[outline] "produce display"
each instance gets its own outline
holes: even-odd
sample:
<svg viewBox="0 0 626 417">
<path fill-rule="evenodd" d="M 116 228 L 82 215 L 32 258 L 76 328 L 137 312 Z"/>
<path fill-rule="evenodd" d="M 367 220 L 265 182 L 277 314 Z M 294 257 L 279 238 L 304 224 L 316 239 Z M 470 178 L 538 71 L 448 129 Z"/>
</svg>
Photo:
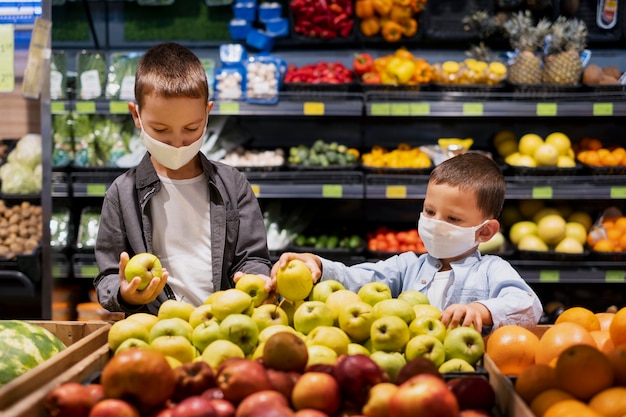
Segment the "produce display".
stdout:
<svg viewBox="0 0 626 417">
<path fill-rule="evenodd" d="M 297 247 L 302 248 L 306 247 L 316 249 L 327 249 L 331 250 L 336 249 L 343 249 L 354 250 L 359 249 L 362 245 L 362 240 L 360 236 L 356 235 L 346 236 L 348 235 L 341 236 L 337 234 L 330 234 L 310 235 L 299 233 L 293 241 L 293 244 Z"/>
<path fill-rule="evenodd" d="M 422 151 L 419 147 L 412 147 L 411 145 L 400 143 L 396 149 L 390 150 L 377 146 L 372 147 L 371 151 L 363 154 L 361 158 L 363 166 L 369 168 L 403 168 L 426 169 L 432 167 L 432 162 L 428 155 Z"/>
<path fill-rule="evenodd" d="M 0 387 L 8 383 L 64 350 L 66 346 L 52 333 L 43 327 L 21 320 L 0 320 Z"/>
<path fill-rule="evenodd" d="M 293 83 L 314 84 L 347 84 L 353 82 L 353 72 L 341 62 L 334 62 L 320 61 L 315 63 L 303 65 L 299 67 L 292 64 L 288 64 L 287 70 L 284 76 L 284 82 L 287 86 Z"/>
<path fill-rule="evenodd" d="M 491 62 L 469 58 L 461 62 L 453 61 L 448 61 L 433 64 L 433 72 L 432 81 L 436 83 L 463 85 L 495 85 L 500 84 L 506 77 L 507 69 L 504 63 L 495 61 Z"/>
<path fill-rule="evenodd" d="M 26 134 L 17 141 L 14 148 L 6 155 L 6 160 L 0 167 L 1 192 L 5 194 L 16 194 L 20 195 L 31 194 L 36 194 L 41 191 L 42 175 L 42 152 L 41 135 L 37 134 Z"/>
<path fill-rule="evenodd" d="M 26 201 L 12 206 L 7 206 L 4 200 L 0 200 L 0 258 L 11 259 L 17 255 L 26 254 L 30 254 L 40 245 L 42 236 L 42 215 L 41 206 L 35 205 Z"/>
<path fill-rule="evenodd" d="M 418 253 L 425 253 L 426 249 L 420 237 L 419 236 L 417 228 L 404 231 L 397 231 L 391 230 L 385 226 L 381 226 L 373 232 L 368 234 L 367 239 L 368 241 L 367 246 L 369 251 L 384 252 L 391 252 L 396 253 L 408 251 L 412 251 Z"/>
<path fill-rule="evenodd" d="M 622 167 L 626 166 L 626 150 L 622 145 L 617 145 L 608 147 L 603 145 L 602 141 L 596 138 L 589 137 L 585 137 L 574 145 L 577 160 L 589 166 L 596 167 Z"/>
<path fill-rule="evenodd" d="M 386 0 L 357 0 L 355 6 L 355 14 L 360 20 L 359 24 L 360 34 L 367 38 L 379 36 L 386 42 L 391 43 L 395 43 L 407 38 L 412 38 L 418 33 L 419 27 L 418 20 L 419 16 L 426 6 L 427 0 L 408 0 L 404 1 Z"/>
<path fill-rule="evenodd" d="M 622 252 L 626 252 L 626 216 L 616 213 L 611 214 L 606 214 L 601 217 L 600 221 L 593 225 L 588 234 L 587 239 L 587 243 L 592 250 L 596 252 L 617 253 Z"/>
<path fill-rule="evenodd" d="M 85 207 L 81 212 L 77 240 L 76 244 L 78 248 L 94 248 L 95 246 L 100 220 L 100 208 L 96 207 Z"/>
<path fill-rule="evenodd" d="M 242 168 L 279 168 L 285 164 L 285 158 L 283 149 L 267 150 L 249 150 L 239 146 L 225 155 L 221 160 L 222 162 L 235 167 Z"/>
<path fill-rule="evenodd" d="M 359 157 L 359 151 L 353 148 L 349 148 L 346 146 L 337 142 L 329 142 L 319 139 L 314 142 L 310 147 L 302 144 L 297 146 L 293 146 L 289 148 L 288 163 L 292 166 L 329 168 L 336 167 L 346 167 L 355 166 Z"/>
<path fill-rule="evenodd" d="M 493 144 L 499 154 L 509 166 L 530 168 L 541 167 L 564 168 L 576 168 L 575 155 L 570 138 L 565 134 L 561 132 L 552 132 L 544 138 L 537 134 L 533 133 L 527 133 L 523 135 L 518 139 L 514 133 L 508 130 L 498 131 L 494 138 Z"/>
<path fill-rule="evenodd" d="M 603 68 L 596 64 L 589 64 L 584 68 L 582 78 L 583 84 L 591 86 L 620 86 L 620 80 L 623 74 L 617 66 L 607 66 Z"/>
<path fill-rule="evenodd" d="M 374 85 L 378 84 L 393 85 L 418 85 L 430 83 L 433 74 L 431 66 L 427 61 L 420 57 L 415 56 L 414 54 L 405 48 L 399 48 L 393 53 L 374 58 L 368 53 L 363 52 L 356 54 L 353 63 L 354 72 L 360 77 L 360 81 L 366 85 Z"/>
<path fill-rule="evenodd" d="M 292 0 L 289 4 L 290 9 L 293 16 L 293 29 L 295 33 L 303 37 L 313 39 L 319 39 L 327 41 L 335 39 L 344 39 L 350 37 L 353 33 L 354 20 L 353 17 L 353 5 L 351 0 L 326 0 L 322 1 L 312 0 Z"/>
</svg>

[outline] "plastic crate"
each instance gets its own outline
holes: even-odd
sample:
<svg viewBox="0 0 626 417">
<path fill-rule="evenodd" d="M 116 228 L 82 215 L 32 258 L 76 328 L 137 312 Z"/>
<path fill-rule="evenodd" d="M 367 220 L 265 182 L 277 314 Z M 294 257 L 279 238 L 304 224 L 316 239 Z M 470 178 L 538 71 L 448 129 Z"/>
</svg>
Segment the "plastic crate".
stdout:
<svg viewBox="0 0 626 417">
<path fill-rule="evenodd" d="M 428 2 L 427 6 L 423 14 L 422 23 L 424 36 L 429 39 L 451 41 L 462 41 L 478 39 L 478 33 L 467 25 L 463 23 L 463 19 L 474 11 L 485 10 L 490 12 L 494 10 L 494 0 L 441 0 Z"/>
</svg>

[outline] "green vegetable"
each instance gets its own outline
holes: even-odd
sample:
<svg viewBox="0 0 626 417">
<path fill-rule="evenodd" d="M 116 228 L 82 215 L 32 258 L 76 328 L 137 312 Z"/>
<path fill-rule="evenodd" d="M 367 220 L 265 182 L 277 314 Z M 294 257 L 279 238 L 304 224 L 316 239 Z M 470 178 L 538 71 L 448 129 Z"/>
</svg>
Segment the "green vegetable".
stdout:
<svg viewBox="0 0 626 417">
<path fill-rule="evenodd" d="M 67 79 L 67 59 L 65 53 L 62 51 L 53 51 L 50 64 L 50 98 L 54 100 L 57 99 L 66 99 Z"/>
<path fill-rule="evenodd" d="M 76 83 L 77 85 L 78 97 L 83 100 L 89 100 L 103 97 L 105 89 L 107 68 L 106 63 L 106 58 L 104 53 L 95 51 L 82 51 L 77 56 L 77 78 Z"/>
<path fill-rule="evenodd" d="M 141 53 L 137 52 L 121 53 L 123 52 L 117 52 L 110 55 L 110 64 L 108 72 L 105 96 L 110 99 L 134 100 L 134 79 Z"/>
</svg>

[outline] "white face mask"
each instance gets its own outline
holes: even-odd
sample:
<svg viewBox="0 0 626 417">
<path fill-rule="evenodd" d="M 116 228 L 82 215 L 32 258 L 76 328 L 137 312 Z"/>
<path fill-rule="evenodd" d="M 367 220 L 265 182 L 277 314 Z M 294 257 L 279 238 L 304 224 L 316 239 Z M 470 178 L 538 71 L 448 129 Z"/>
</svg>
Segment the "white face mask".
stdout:
<svg viewBox="0 0 626 417">
<path fill-rule="evenodd" d="M 434 219 L 421 215 L 418 222 L 418 233 L 422 240 L 426 249 L 431 256 L 440 259 L 446 259 L 458 256 L 466 252 L 480 243 L 475 239 L 476 231 L 489 221 L 488 219 L 479 225 L 471 227 L 462 227 L 451 224 L 447 222 Z"/>
<path fill-rule="evenodd" d="M 150 154 L 162 165 L 171 170 L 176 170 L 185 165 L 195 157 L 200 150 L 207 132 L 207 125 L 205 124 L 203 132 L 197 140 L 191 144 L 186 146 L 176 147 L 161 142 L 153 138 L 147 133 L 143 127 L 141 120 L 138 116 L 141 128 L 140 137 Z"/>
</svg>

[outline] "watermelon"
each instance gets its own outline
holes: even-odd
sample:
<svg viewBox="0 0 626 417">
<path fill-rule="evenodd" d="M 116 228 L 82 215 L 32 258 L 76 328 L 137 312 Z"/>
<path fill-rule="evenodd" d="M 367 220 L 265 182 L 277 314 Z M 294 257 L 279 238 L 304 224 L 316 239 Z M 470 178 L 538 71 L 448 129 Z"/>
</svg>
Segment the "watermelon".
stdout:
<svg viewBox="0 0 626 417">
<path fill-rule="evenodd" d="M 38 325 L 20 320 L 0 320 L 0 387 L 31 369 L 65 349 L 66 347 L 53 333 Z"/>
</svg>

